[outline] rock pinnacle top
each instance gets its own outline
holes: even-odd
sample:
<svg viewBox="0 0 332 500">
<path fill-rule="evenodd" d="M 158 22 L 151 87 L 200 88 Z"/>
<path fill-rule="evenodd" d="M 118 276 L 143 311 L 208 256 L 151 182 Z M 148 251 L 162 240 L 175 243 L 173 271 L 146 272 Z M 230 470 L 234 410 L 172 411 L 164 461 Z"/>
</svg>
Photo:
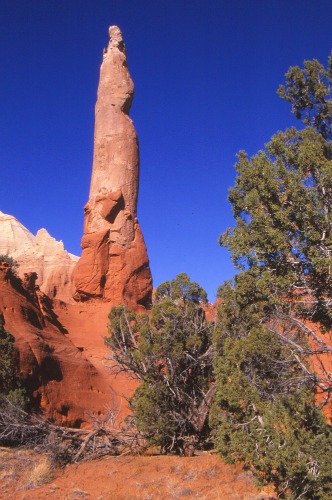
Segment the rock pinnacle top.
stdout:
<svg viewBox="0 0 332 500">
<path fill-rule="evenodd" d="M 110 45 L 113 47 L 121 48 L 119 49 L 121 50 L 125 49 L 123 37 L 122 32 L 118 26 L 113 25 L 109 27 Z"/>
</svg>

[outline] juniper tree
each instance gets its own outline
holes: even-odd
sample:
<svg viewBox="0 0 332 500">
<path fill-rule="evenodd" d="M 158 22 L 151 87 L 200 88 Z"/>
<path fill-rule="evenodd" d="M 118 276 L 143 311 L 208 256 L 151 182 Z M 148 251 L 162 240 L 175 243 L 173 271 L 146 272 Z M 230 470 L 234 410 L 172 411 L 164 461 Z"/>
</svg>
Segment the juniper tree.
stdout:
<svg viewBox="0 0 332 500">
<path fill-rule="evenodd" d="M 0 310 L 0 394 L 4 395 L 5 393 L 7 394 L 14 385 L 16 380 L 15 372 L 14 355 L 14 337 L 5 329 L 4 324 L 5 324 L 3 315 Z"/>
<path fill-rule="evenodd" d="M 264 287 L 266 296 L 263 320 L 275 333 L 287 339 L 287 328 L 292 331 L 296 329 L 309 340 L 313 353 L 332 353 L 329 343 L 329 334 L 332 322 L 332 134 L 327 132 L 328 126 L 323 126 L 324 133 L 320 133 L 322 118 L 317 122 L 317 130 L 311 125 L 300 132 L 293 128 L 276 134 L 261 152 L 251 158 L 244 152 L 240 153 L 236 168 L 238 173 L 234 187 L 230 189 L 229 197 L 237 225 L 228 229 L 220 238 L 220 243 L 231 251 L 234 263 L 241 270 L 249 270 L 257 276 L 249 293 L 253 297 Z M 322 391 L 329 393 L 332 382 L 327 370 L 322 366 L 319 383 Z M 328 103 L 331 98 L 331 86 L 328 94 L 325 98 Z M 284 332 L 276 325 L 285 324 Z M 289 86 L 283 91 L 289 96 Z M 324 123 L 329 121 L 325 116 Z"/>
<path fill-rule="evenodd" d="M 141 383 L 130 400 L 130 405 L 138 428 L 144 435 L 150 444 L 159 445 L 163 452 L 192 453 L 195 448 L 205 444 L 209 435 L 207 416 L 213 391 L 211 387 L 212 373 L 212 324 L 207 321 L 205 313 L 200 304 L 206 301 L 206 293 L 197 283 L 191 282 L 184 272 L 170 282 L 166 282 L 159 286 L 156 292 L 157 301 L 152 308 L 151 317 L 139 316 L 122 306 L 111 308 L 109 330 L 110 335 L 105 341 L 111 349 L 116 371 L 121 370 L 130 374 Z"/>
<path fill-rule="evenodd" d="M 244 151 L 238 154 L 236 182 L 229 195 L 236 223 L 220 237 L 220 244 L 229 249 L 239 273 L 232 282 L 220 287 L 220 334 L 215 337 L 216 396 L 211 421 L 215 429 L 216 446 L 223 457 L 229 460 L 243 460 L 262 482 L 273 482 L 280 498 L 331 499 L 331 428 L 316 405 L 315 392 L 323 392 L 327 401 L 331 392 L 332 380 L 326 359 L 331 360 L 330 334 L 332 319 L 332 225 L 331 212 L 332 194 L 331 59 L 327 70 L 316 61 L 305 61 L 305 69 L 291 68 L 286 76 L 286 85 L 279 89 L 280 95 L 292 104 L 293 110 L 308 126 L 300 132 L 294 128 L 275 134 L 265 148 L 250 159 Z M 313 355 L 318 363 L 313 366 Z"/>
</svg>

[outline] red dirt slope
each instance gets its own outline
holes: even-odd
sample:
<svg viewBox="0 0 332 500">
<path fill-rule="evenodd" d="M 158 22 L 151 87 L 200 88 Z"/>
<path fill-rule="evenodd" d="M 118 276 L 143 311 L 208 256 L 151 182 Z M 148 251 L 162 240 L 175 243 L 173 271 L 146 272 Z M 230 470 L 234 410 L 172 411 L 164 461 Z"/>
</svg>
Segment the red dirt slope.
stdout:
<svg viewBox="0 0 332 500">
<path fill-rule="evenodd" d="M 5 317 L 5 327 L 15 338 L 15 345 L 19 353 L 19 374 L 36 403 L 40 402 L 46 417 L 52 418 L 59 423 L 72 426 L 82 424 L 89 420 L 89 414 L 97 415 L 103 412 L 106 405 L 112 400 L 112 394 L 109 377 L 97 371 L 95 367 L 68 337 L 65 327 L 61 323 L 52 309 L 52 301 L 35 287 L 28 279 L 25 283 L 15 277 L 9 278 L 7 266 L 0 265 L 0 307 Z"/>
</svg>

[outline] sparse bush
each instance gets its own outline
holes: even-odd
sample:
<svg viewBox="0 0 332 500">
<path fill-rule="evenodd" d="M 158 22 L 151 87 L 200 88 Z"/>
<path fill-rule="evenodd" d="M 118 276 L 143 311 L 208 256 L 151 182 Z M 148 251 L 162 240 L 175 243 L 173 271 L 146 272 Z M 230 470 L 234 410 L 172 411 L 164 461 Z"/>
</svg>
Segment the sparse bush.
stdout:
<svg viewBox="0 0 332 500">
<path fill-rule="evenodd" d="M 12 408 L 16 408 L 24 409 L 27 403 L 27 399 L 25 391 L 20 385 L 20 382 L 16 375 L 17 369 L 17 363 L 15 357 L 14 338 L 4 327 L 5 324 L 2 312 L 0 310 L 0 443 L 1 441 L 1 415 L 8 410 L 11 415 Z"/>
<path fill-rule="evenodd" d="M 0 310 L 0 395 L 6 394 L 14 387 L 16 380 L 15 374 L 14 355 L 14 338 L 4 327 L 5 323 L 3 315 Z"/>
<path fill-rule="evenodd" d="M 53 466 L 62 468 L 73 461 L 74 452 L 72 447 L 68 441 L 67 442 L 60 439 L 54 433 L 50 432 L 46 439 L 44 447 L 47 452 L 50 461 Z"/>
<path fill-rule="evenodd" d="M 109 328 L 110 336 L 105 340 L 112 350 L 110 355 L 115 364 L 115 369 L 129 373 L 141 382 L 130 401 L 130 405 L 135 417 L 136 425 L 151 445 L 159 445 L 163 452 L 193 454 L 196 447 L 206 445 L 209 438 L 209 430 L 207 416 L 211 400 L 212 370 L 212 331 L 214 325 L 206 320 L 205 313 L 199 304 L 206 299 L 206 292 L 196 283 L 191 281 L 185 273 L 181 273 L 173 280 L 159 286 L 156 293 L 157 302 L 153 307 L 151 317 L 136 315 L 123 306 L 113 307 L 109 316 Z"/>
<path fill-rule="evenodd" d="M 5 263 L 8 267 L 9 275 L 17 277 L 17 270 L 19 266 L 19 263 L 12 257 L 7 254 L 0 254 L 0 262 L 1 262 Z"/>
</svg>

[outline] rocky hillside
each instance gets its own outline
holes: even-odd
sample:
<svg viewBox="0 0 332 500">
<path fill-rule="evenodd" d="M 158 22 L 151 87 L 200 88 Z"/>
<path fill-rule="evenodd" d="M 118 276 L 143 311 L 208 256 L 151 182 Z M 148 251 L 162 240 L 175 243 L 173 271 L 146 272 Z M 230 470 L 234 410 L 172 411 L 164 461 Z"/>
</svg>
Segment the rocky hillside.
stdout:
<svg viewBox="0 0 332 500">
<path fill-rule="evenodd" d="M 0 261 L 0 309 L 3 313 L 5 320 L 5 327 L 15 338 L 15 347 L 19 356 L 19 376 L 36 407 L 40 406 L 46 416 L 62 424 L 74 426 L 79 426 L 88 421 L 92 415 L 98 416 L 106 412 L 106 408 L 111 402 L 114 396 L 111 390 L 109 376 L 103 375 L 85 355 L 84 348 L 76 346 L 70 339 L 66 328 L 59 320 L 58 316 L 53 309 L 53 302 L 35 286 L 36 273 L 26 274 L 24 281 L 17 277 L 13 276 L 7 264 Z"/>
<path fill-rule="evenodd" d="M 46 229 L 40 229 L 35 236 L 13 216 L 0 212 L 0 254 L 9 255 L 15 259 L 19 264 L 18 273 L 22 279 L 25 273 L 36 272 L 38 276 L 37 283 L 42 291 L 47 294 L 50 298 L 56 298 L 66 302 L 72 302 L 73 289 L 72 284 L 72 272 L 79 258 L 65 250 L 62 241 L 58 241 L 49 234 Z"/>
</svg>

